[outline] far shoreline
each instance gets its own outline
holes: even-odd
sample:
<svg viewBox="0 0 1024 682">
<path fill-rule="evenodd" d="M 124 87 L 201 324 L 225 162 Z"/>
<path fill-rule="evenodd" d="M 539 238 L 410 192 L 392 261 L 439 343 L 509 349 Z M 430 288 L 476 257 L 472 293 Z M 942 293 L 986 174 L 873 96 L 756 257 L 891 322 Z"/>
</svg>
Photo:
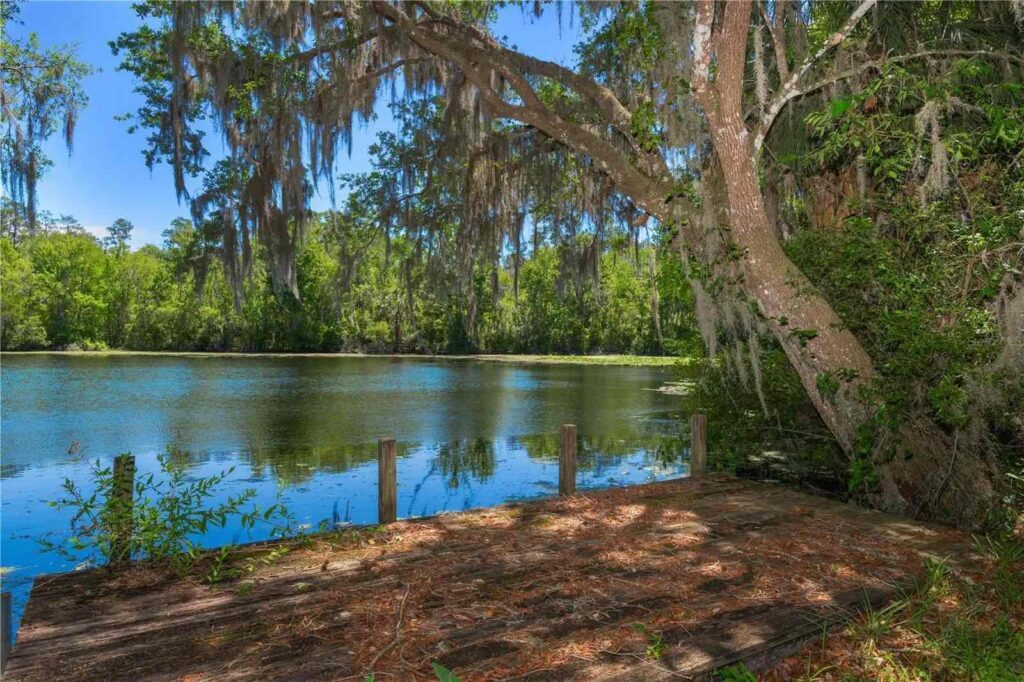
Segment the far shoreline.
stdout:
<svg viewBox="0 0 1024 682">
<path fill-rule="evenodd" d="M 179 357 L 194 358 L 326 358 L 349 359 L 369 358 L 468 361 L 490 362 L 516 364 L 592 365 L 641 367 L 645 366 L 666 367 L 692 364 L 697 358 L 670 355 L 656 356 L 616 354 L 574 355 L 536 354 L 446 354 L 315 352 L 160 351 L 114 350 L 34 350 L 30 351 L 0 351 L 0 356 L 44 355 L 95 358 L 125 356 Z"/>
</svg>

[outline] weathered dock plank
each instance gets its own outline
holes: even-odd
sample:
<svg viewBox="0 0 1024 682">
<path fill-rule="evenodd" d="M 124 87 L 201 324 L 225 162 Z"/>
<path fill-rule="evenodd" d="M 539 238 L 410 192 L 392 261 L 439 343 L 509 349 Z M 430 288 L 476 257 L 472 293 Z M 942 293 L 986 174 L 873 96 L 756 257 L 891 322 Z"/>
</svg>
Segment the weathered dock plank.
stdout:
<svg viewBox="0 0 1024 682">
<path fill-rule="evenodd" d="M 774 486 L 718 476 L 646 485 L 394 523 L 381 530 L 337 533 L 289 545 L 291 551 L 273 562 L 262 561 L 275 545 L 251 546 L 236 562 L 244 577 L 212 586 L 140 565 L 114 575 L 104 570 L 40 578 L 34 586 L 5 680 L 89 680 L 358 679 L 371 670 L 385 679 L 433 679 L 431 663 L 440 662 L 465 680 L 668 679 L 705 676 L 718 667 L 743 659 L 755 666 L 787 654 L 866 603 L 881 604 L 908 587 L 921 572 L 924 557 L 969 553 L 969 539 L 953 530 L 919 524 Z"/>
</svg>

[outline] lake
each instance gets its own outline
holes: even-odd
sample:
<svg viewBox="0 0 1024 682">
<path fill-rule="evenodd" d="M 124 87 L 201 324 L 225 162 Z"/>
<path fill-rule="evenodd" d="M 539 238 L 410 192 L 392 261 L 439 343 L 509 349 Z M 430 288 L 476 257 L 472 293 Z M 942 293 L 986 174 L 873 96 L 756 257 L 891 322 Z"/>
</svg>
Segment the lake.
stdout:
<svg viewBox="0 0 1024 682">
<path fill-rule="evenodd" d="M 347 523 L 376 522 L 376 440 L 389 435 L 398 441 L 398 514 L 405 518 L 557 494 L 558 431 L 562 423 L 577 423 L 580 444 L 578 488 L 586 490 L 677 477 L 688 473 L 683 399 L 656 390 L 682 373 L 679 368 L 538 364 L 384 357 L 211 356 L 4 354 L 0 363 L 0 452 L 3 588 L 13 590 L 16 615 L 21 613 L 34 575 L 75 568 L 56 554 L 41 552 L 37 539 L 49 533 L 56 538 L 68 532 L 71 510 L 56 511 L 45 503 L 62 497 L 61 482 L 67 477 L 88 488 L 90 461 L 111 462 L 118 453 L 132 452 L 141 473 L 158 472 L 157 455 L 171 451 L 188 463 L 190 474 L 203 477 L 234 467 L 220 495 L 254 487 L 258 504 L 269 505 L 280 497 L 302 530 Z M 228 527 L 207 534 L 204 547 L 263 538 Z"/>
</svg>

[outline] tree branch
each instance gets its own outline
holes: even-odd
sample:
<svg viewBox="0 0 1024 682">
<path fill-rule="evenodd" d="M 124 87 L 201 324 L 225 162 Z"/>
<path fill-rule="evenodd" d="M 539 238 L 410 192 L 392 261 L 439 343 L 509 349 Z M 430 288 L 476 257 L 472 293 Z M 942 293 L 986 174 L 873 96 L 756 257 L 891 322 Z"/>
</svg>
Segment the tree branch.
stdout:
<svg viewBox="0 0 1024 682">
<path fill-rule="evenodd" d="M 556 63 L 539 59 L 507 48 L 476 27 L 456 21 L 449 17 L 432 12 L 431 16 L 434 21 L 459 31 L 481 43 L 487 50 L 495 52 L 516 65 L 520 70 L 556 80 L 567 86 L 589 100 L 602 111 L 610 123 L 626 135 L 631 134 L 631 112 L 622 104 L 611 90 L 591 79 Z"/>
<path fill-rule="evenodd" d="M 497 117 L 514 119 L 535 127 L 554 139 L 591 158 L 596 166 L 614 180 L 622 191 L 647 204 L 644 208 L 653 213 L 664 208 L 660 205 L 670 189 L 667 180 L 650 178 L 633 166 L 625 155 L 604 138 L 575 123 L 563 119 L 542 102 L 522 73 L 525 67 L 559 75 L 563 67 L 522 55 L 502 47 L 492 40 L 469 41 L 431 29 L 427 25 L 415 22 L 399 8 L 383 0 L 377 0 L 373 5 L 376 12 L 394 24 L 424 50 L 457 64 L 471 83 L 476 87 L 487 109 Z M 522 100 L 522 104 L 514 104 L 506 100 L 491 84 L 491 72 L 501 73 Z M 605 105 L 614 104 L 605 98 Z"/>
<path fill-rule="evenodd" d="M 384 66 L 374 71 L 358 77 L 349 82 L 355 83 L 375 79 L 401 68 L 414 64 L 430 61 L 428 58 L 410 58 L 408 59 L 400 59 L 390 64 Z"/>
<path fill-rule="evenodd" d="M 785 83 L 789 77 L 789 71 L 785 47 L 785 37 L 782 28 L 780 8 L 776 6 L 776 15 L 775 22 L 771 21 L 767 11 L 767 7 L 764 0 L 759 0 L 758 5 L 766 27 L 767 27 L 772 40 L 780 83 Z"/>
<path fill-rule="evenodd" d="M 827 39 L 820 49 L 804 62 L 790 77 L 783 85 L 781 89 L 776 95 L 762 117 L 761 129 L 755 137 L 755 151 L 760 150 L 767 130 L 786 103 L 792 99 L 791 94 L 796 88 L 801 79 L 822 57 L 841 43 L 853 30 L 865 14 L 877 4 L 877 0 L 863 0 L 850 16 L 844 25 Z"/>
<path fill-rule="evenodd" d="M 778 100 L 777 106 L 773 103 L 774 108 L 765 113 L 755 140 L 755 150 L 760 150 L 779 114 L 789 102 L 818 91 L 828 86 L 851 78 L 870 70 L 880 70 L 886 63 L 900 63 L 932 57 L 982 57 L 1014 62 L 1024 67 L 1024 58 L 1009 53 L 986 50 L 971 50 L 949 49 L 947 50 L 927 50 L 866 62 L 852 69 L 822 79 L 808 86 L 788 91 L 782 99 Z"/>
</svg>

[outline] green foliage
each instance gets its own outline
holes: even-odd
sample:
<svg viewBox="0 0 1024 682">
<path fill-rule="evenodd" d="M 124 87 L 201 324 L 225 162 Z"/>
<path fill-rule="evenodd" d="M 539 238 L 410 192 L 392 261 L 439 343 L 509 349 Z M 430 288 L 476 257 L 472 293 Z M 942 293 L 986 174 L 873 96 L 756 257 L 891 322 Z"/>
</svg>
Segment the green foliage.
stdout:
<svg viewBox="0 0 1024 682">
<path fill-rule="evenodd" d="M 859 636 L 874 645 L 878 640 L 892 633 L 895 628 L 905 621 L 904 615 L 911 605 L 908 599 L 896 599 L 880 608 L 875 608 L 868 604 L 863 611 L 862 618 L 858 624 Z"/>
<path fill-rule="evenodd" d="M 658 124 L 653 104 L 648 102 L 643 104 L 635 110 L 631 119 L 632 133 L 642 148 L 647 151 L 652 151 L 658 148 L 662 140 L 657 128 Z"/>
<path fill-rule="evenodd" d="M 94 344 L 103 340 L 107 304 L 104 253 L 93 237 L 76 234 L 51 234 L 26 240 L 25 249 L 32 266 L 30 289 L 38 302 L 47 337 L 52 344 L 61 346 L 73 343 Z"/>
<path fill-rule="evenodd" d="M 943 427 L 963 447 L 962 434 L 990 433 L 983 447 L 1011 463 L 1021 442 L 1015 420 L 1024 405 L 1024 387 L 1011 368 L 996 364 L 1004 347 L 998 300 L 1001 284 L 1020 277 L 1021 217 L 1024 213 L 1024 177 L 1019 161 L 1022 144 L 1024 89 L 985 59 L 969 58 L 950 61 L 943 70 L 925 69 L 913 62 L 885 65 L 879 76 L 852 92 L 826 101 L 805 117 L 814 145 L 802 156 L 791 159 L 813 186 L 815 173 L 838 180 L 862 163 L 867 171 L 865 198 L 844 197 L 844 212 L 836 224 L 825 225 L 809 203 L 800 227 L 784 246 L 795 263 L 824 295 L 873 358 L 880 373 L 870 390 L 878 411 L 862 428 L 848 480 L 850 491 L 873 486 L 872 455 L 882 434 L 921 416 Z M 841 376 L 818 376 L 817 389 L 827 398 L 847 380 Z M 929 174 L 937 156 L 944 164 L 937 175 Z"/>
<path fill-rule="evenodd" d="M 240 563 L 237 559 L 235 548 L 228 545 L 222 547 L 208 560 L 203 579 L 207 584 L 215 584 L 226 581 L 238 579 L 255 572 L 257 568 L 277 562 L 291 551 L 290 546 L 282 545 L 273 547 L 266 551 L 245 557 Z M 238 592 L 244 593 L 252 589 L 252 583 L 246 583 L 238 586 Z"/>
<path fill-rule="evenodd" d="M 339 209 L 312 216 L 294 253 L 298 298 L 282 294 L 272 285 L 273 257 L 263 240 L 249 245 L 251 264 L 247 266 L 237 224 L 226 222 L 219 205 L 238 203 L 238 189 L 250 177 L 246 168 L 224 161 L 214 164 L 203 180 L 203 194 L 212 209 L 197 223 L 179 217 L 164 233 L 164 245 L 127 252 L 131 223 L 115 221 L 103 250 L 89 234 L 60 235 L 52 228 L 26 237 L 21 230 L 4 231 L 11 244 L 2 252 L 12 276 L 4 275 L 3 349 L 104 346 L 140 350 L 329 351 L 460 353 L 474 352 L 651 354 L 682 351 L 694 345 L 692 298 L 678 258 L 652 229 L 644 241 L 638 232 L 615 220 L 599 227 L 574 214 L 582 166 L 573 156 L 548 159 L 532 209 L 533 233 L 506 234 L 492 234 L 496 218 L 490 214 L 467 217 L 464 170 L 469 157 L 439 155 L 448 127 L 443 100 L 427 97 L 394 106 L 398 131 L 381 133 L 371 149 L 373 171 L 339 178 L 351 192 Z M 143 29 L 121 38 L 115 49 L 126 56 L 126 68 L 140 74 L 144 90 L 163 87 L 166 79 L 165 35 Z M 546 80 L 539 93 L 554 106 L 571 108 L 573 94 Z M 192 37 L 207 51 L 221 49 L 222 37 L 211 23 Z M 156 158 L 163 158 L 173 146 L 163 131 L 151 140 Z M 494 240 L 496 248 L 483 248 L 466 242 L 467 229 L 480 241 Z M 148 3 L 138 11 L 164 13 L 168 8 Z M 198 149 L 185 135 L 186 158 Z M 139 117 L 160 116 L 145 107 Z"/>
<path fill-rule="evenodd" d="M 190 570 L 202 553 L 201 538 L 209 529 L 236 526 L 248 531 L 260 524 L 271 525 L 275 531 L 282 530 L 280 523 L 289 521 L 286 510 L 278 503 L 263 509 L 252 503 L 256 493 L 254 489 L 246 489 L 215 504 L 210 504 L 219 494 L 218 488 L 231 473 L 231 469 L 206 477 L 193 478 L 178 457 L 170 453 L 158 457 L 160 475 L 149 473 L 136 477 L 130 506 L 117 493 L 119 483 L 111 467 L 103 467 L 98 460 L 91 465 L 90 480 L 85 486 L 67 478 L 62 485 L 66 496 L 48 504 L 57 509 L 69 509 L 73 512 L 70 535 L 57 543 L 45 537 L 40 541 L 45 550 L 57 552 L 69 560 L 94 564 L 118 562 L 131 559 L 145 560 L 165 564 L 180 572 Z M 230 556 L 231 549 L 225 546 L 214 560 L 208 579 L 222 579 L 225 575 L 223 567 Z"/>
<path fill-rule="evenodd" d="M 902 671 L 907 679 L 917 679 L 925 671 L 941 678 L 985 680 L 1019 679 L 1024 670 L 1024 635 L 1006 616 L 1022 603 L 1022 582 L 1019 570 L 1023 560 L 1019 550 L 992 538 L 978 538 L 978 545 L 982 552 L 992 557 L 1001 576 L 990 585 L 970 584 L 957 580 L 946 561 L 929 561 L 926 565 L 926 578 L 918 592 L 883 609 L 869 610 L 853 630 L 864 640 L 865 651 L 877 660 L 886 662 L 878 668 L 880 674 L 886 668 Z M 901 635 L 895 630 L 908 630 L 921 642 L 918 649 L 923 655 L 908 666 L 889 653 L 885 637 Z M 1000 610 L 989 623 L 984 616 L 985 602 L 998 602 Z M 949 602 L 959 606 L 949 613 Z"/>
<path fill-rule="evenodd" d="M 995 562 L 995 573 L 993 578 L 1002 606 L 1009 610 L 1024 604 L 1024 554 L 1024 541 L 1010 530 L 1002 533 L 975 537 L 975 543 L 977 550 Z"/>
<path fill-rule="evenodd" d="M 700 377 L 693 391 L 693 404 L 709 415 L 709 466 L 759 478 L 783 481 L 842 497 L 846 495 L 844 483 L 848 478 L 848 460 L 820 420 L 804 389 L 781 348 L 768 337 L 761 337 L 759 361 L 762 391 L 769 411 L 767 417 L 755 392 L 734 372 L 724 371 L 725 357 L 708 358 L 701 364 Z"/>
<path fill-rule="evenodd" d="M 997 541 L 995 550 L 987 538 L 978 540 L 979 550 L 998 566 L 1008 558 L 1012 581 L 988 580 L 986 575 L 968 577 L 953 569 L 947 559 L 928 560 L 924 567 L 924 579 L 915 590 L 881 608 L 866 608 L 841 634 L 835 635 L 836 644 L 807 650 L 805 670 L 818 670 L 801 678 L 808 680 L 832 679 L 913 680 L 951 679 L 962 680 L 1019 680 L 1024 672 L 1024 633 L 1017 625 L 1022 589 L 1021 559 Z"/>
<path fill-rule="evenodd" d="M 806 347 L 807 343 L 818 336 L 817 330 L 811 329 L 793 329 L 789 331 L 798 341 L 802 347 Z"/>
<path fill-rule="evenodd" d="M 559 250 L 545 245 L 521 261 L 517 291 L 507 266 L 499 268 L 496 281 L 480 270 L 474 280 L 477 313 L 475 329 L 468 329 L 466 292 L 438 283 L 432 264 L 413 259 L 413 244 L 399 236 L 387 243 L 364 232 L 350 212 L 318 216 L 296 256 L 300 301 L 276 295 L 261 257 L 238 302 L 213 239 L 180 218 L 165 233 L 165 245 L 128 251 L 116 237 L 106 250 L 89 234 L 51 232 L 18 241 L 0 236 L 0 347 L 7 351 L 52 348 L 160 350 L 437 352 L 600 353 L 648 354 L 664 352 L 652 322 L 651 305 L 654 285 L 659 289 L 661 322 L 670 352 L 692 352 L 697 341 L 692 331 L 692 302 L 677 257 L 659 257 L 653 280 L 647 268 L 650 245 L 635 254 L 611 246 L 600 258 L 600 277 L 559 292 L 557 282 L 562 261 Z M 347 249 L 362 242 L 357 260 L 349 267 Z"/>
<path fill-rule="evenodd" d="M 38 313 L 38 298 L 32 286 L 32 265 L 30 259 L 15 248 L 8 238 L 0 238 L 0 311 L 0 345 L 5 348 L 15 348 L 34 349 L 48 346 L 48 338 L 42 319 Z"/>
<path fill-rule="evenodd" d="M 660 660 L 668 646 L 660 632 L 652 632 L 644 622 L 637 622 L 630 625 L 634 633 L 645 635 L 647 640 L 645 648 L 645 656 L 654 660 Z"/>
<path fill-rule="evenodd" d="M 832 400 L 836 395 L 840 387 L 839 381 L 833 376 L 827 372 L 818 374 L 816 378 L 816 385 L 820 395 L 828 400 Z"/>
<path fill-rule="evenodd" d="M 734 665 L 721 668 L 715 672 L 716 678 L 724 682 L 756 682 L 757 678 L 746 666 L 742 661 Z"/>
<path fill-rule="evenodd" d="M 31 33 L 23 40 L 12 39 L 6 25 L 16 17 L 18 10 L 16 3 L 6 3 L 3 18 L 4 29 L 0 35 L 0 85 L 4 116 L 4 130 L 0 142 L 0 178 L 11 199 L 24 204 L 24 218 L 30 233 L 34 233 L 38 226 L 36 207 L 36 183 L 52 163 L 41 149 L 59 128 L 62 132 L 70 154 L 78 111 L 88 102 L 81 81 L 92 73 L 92 69 L 76 59 L 74 46 L 43 48 L 36 33 Z"/>
<path fill-rule="evenodd" d="M 667 645 L 664 641 L 662 635 L 659 633 L 652 633 L 648 635 L 648 643 L 645 649 L 645 656 L 654 660 L 660 660 L 664 654 Z"/>
<path fill-rule="evenodd" d="M 460 682 L 458 677 L 456 676 L 444 666 L 436 662 L 432 662 L 432 668 L 439 682 Z"/>
<path fill-rule="evenodd" d="M 103 244 L 104 248 L 121 254 L 127 251 L 131 235 L 134 228 L 133 224 L 125 218 L 118 218 L 107 228 L 108 236 L 103 239 Z"/>
</svg>

